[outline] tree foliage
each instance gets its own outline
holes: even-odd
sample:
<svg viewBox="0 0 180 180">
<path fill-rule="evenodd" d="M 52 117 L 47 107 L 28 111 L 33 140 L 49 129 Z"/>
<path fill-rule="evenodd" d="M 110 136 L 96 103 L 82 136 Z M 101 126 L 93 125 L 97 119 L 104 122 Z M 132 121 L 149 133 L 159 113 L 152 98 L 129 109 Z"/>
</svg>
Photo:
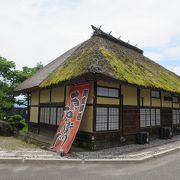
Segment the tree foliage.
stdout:
<svg viewBox="0 0 180 180">
<path fill-rule="evenodd" d="M 10 80 L 10 82 L 13 78 L 14 73 L 15 69 L 15 63 L 13 61 L 9 61 L 6 59 L 2 57 L 0 57 L 0 78 L 1 78 L 5 81 Z"/>
<path fill-rule="evenodd" d="M 16 66 L 14 62 L 12 61 L 7 60 L 7 59 L 0 56 L 0 119 L 7 115 L 12 110 L 14 103 L 18 103 L 19 104 L 21 102 L 15 102 L 17 101 L 15 98 L 15 94 L 14 90 L 17 85 L 25 80 L 31 76 L 44 66 L 41 64 L 43 63 L 37 63 L 36 67 L 31 67 L 33 68 L 27 67 L 28 66 L 22 68 L 22 70 L 16 70 Z"/>
<path fill-rule="evenodd" d="M 38 63 L 37 63 L 36 67 L 32 67 L 32 68 L 26 66 L 21 68 L 23 69 L 21 70 L 16 70 L 15 73 L 16 75 L 15 76 L 16 80 L 15 78 L 15 83 L 18 84 L 22 82 L 33 75 L 34 74 L 43 67 L 43 66 L 41 62 L 40 62 Z"/>
</svg>

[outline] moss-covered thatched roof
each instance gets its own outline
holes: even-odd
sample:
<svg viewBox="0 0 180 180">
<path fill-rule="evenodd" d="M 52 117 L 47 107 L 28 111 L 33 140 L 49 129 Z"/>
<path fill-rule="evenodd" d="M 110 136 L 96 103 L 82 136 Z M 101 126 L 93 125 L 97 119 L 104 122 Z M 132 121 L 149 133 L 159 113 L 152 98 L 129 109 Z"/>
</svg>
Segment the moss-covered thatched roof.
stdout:
<svg viewBox="0 0 180 180">
<path fill-rule="evenodd" d="M 180 93 L 180 77 L 174 73 L 166 69 L 143 55 L 143 51 L 122 41 L 119 42 L 100 30 L 100 32 L 95 29 L 94 35 L 88 40 L 73 49 L 69 55 L 51 71 L 44 77 L 41 80 L 38 85 L 40 87 L 47 87 L 53 85 L 59 84 L 65 81 L 70 80 L 78 76 L 85 74 L 89 72 L 94 73 L 99 73 L 121 81 L 140 86 L 152 88 L 159 88 L 164 90 L 172 92 Z M 37 77 L 38 73 L 32 77 L 33 78 Z M 40 71 L 46 71 L 46 66 L 45 68 Z M 31 78 L 27 81 L 31 82 Z M 23 83 L 19 86 L 23 87 Z"/>
</svg>

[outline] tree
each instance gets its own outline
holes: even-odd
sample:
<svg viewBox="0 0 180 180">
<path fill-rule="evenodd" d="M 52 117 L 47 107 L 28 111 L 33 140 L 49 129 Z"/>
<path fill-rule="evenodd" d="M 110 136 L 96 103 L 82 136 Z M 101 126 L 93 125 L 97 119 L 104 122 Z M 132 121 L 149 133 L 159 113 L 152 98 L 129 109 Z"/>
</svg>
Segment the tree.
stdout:
<svg viewBox="0 0 180 180">
<path fill-rule="evenodd" d="M 19 104 L 24 102 L 17 101 L 14 97 L 15 97 L 15 93 L 14 90 L 17 85 L 25 80 L 31 76 L 44 66 L 42 64 L 41 62 L 37 63 L 36 67 L 31 68 L 27 67 L 23 67 L 22 70 L 16 70 L 16 67 L 14 62 L 12 61 L 8 61 L 7 59 L 0 56 L 0 119 L 7 115 L 12 110 L 14 103 L 18 103 Z"/>
<path fill-rule="evenodd" d="M 16 70 L 15 72 L 15 76 L 14 83 L 16 83 L 16 85 L 22 82 L 33 75 L 34 74 L 43 67 L 42 62 L 38 62 L 36 65 L 36 67 L 32 67 L 32 68 L 26 66 L 22 67 L 22 70 Z"/>
<path fill-rule="evenodd" d="M 12 90 L 13 92 L 12 82 L 14 78 L 15 64 L 15 63 L 6 59 L 2 57 L 0 57 L 0 90 L 0 118 L 2 118 L 2 114 L 3 116 L 4 112 L 6 112 L 12 108 L 13 102 L 13 95 Z"/>
<path fill-rule="evenodd" d="M 8 81 L 7 80 L 11 81 L 13 77 L 15 68 L 15 63 L 13 61 L 9 61 L 6 59 L 0 56 L 0 79 L 4 81 Z"/>
</svg>

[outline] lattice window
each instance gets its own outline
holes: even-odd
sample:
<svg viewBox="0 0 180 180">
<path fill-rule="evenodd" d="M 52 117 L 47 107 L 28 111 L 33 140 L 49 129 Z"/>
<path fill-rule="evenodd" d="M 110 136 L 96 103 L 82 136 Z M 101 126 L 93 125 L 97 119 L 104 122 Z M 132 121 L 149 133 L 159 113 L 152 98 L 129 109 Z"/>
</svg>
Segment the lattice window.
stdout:
<svg viewBox="0 0 180 180">
<path fill-rule="evenodd" d="M 154 98 L 160 98 L 160 91 L 156 91 L 152 90 L 151 93 L 151 97 Z"/>
<path fill-rule="evenodd" d="M 97 96 L 110 97 L 118 98 L 119 96 L 119 90 L 117 89 L 109 88 L 101 87 L 97 87 Z"/>
<path fill-rule="evenodd" d="M 172 102 L 175 103 L 179 103 L 179 97 L 175 96 L 172 97 Z"/>
<path fill-rule="evenodd" d="M 156 124 L 156 109 L 151 109 L 151 126 L 155 126 Z"/>
<path fill-rule="evenodd" d="M 96 131 L 101 131 L 114 130 L 118 130 L 119 128 L 119 108 L 113 107 L 97 107 L 96 110 Z"/>
<path fill-rule="evenodd" d="M 161 120 L 160 115 L 160 109 L 156 109 L 156 125 L 160 125 L 161 124 L 160 121 Z"/>
<path fill-rule="evenodd" d="M 45 110 L 45 114 L 44 119 L 46 124 L 49 124 L 49 118 L 50 120 L 49 113 L 49 106 L 48 108 L 44 108 Z"/>
<path fill-rule="evenodd" d="M 51 107 L 50 110 L 51 111 L 50 114 L 50 124 L 55 125 L 56 125 L 56 107 Z"/>
<path fill-rule="evenodd" d="M 144 109 L 140 109 L 140 125 L 141 127 L 145 127 L 146 125 L 146 110 Z"/>
<path fill-rule="evenodd" d="M 150 108 L 141 108 L 140 111 L 140 127 L 146 127 L 155 126 L 159 126 L 160 124 L 160 109 Z"/>
<path fill-rule="evenodd" d="M 180 124 L 180 110 L 172 110 L 172 114 L 173 118 L 172 116 L 173 120 L 173 124 Z"/>
<path fill-rule="evenodd" d="M 119 109 L 117 108 L 109 108 L 109 119 L 108 124 L 109 130 L 118 130 L 119 128 Z"/>
<path fill-rule="evenodd" d="M 40 107 L 40 123 L 55 125 L 57 125 L 57 123 L 61 118 L 63 114 L 63 107 Z"/>
<path fill-rule="evenodd" d="M 96 131 L 102 131 L 107 130 L 108 114 L 108 108 L 104 107 L 97 107 L 96 110 Z"/>
</svg>

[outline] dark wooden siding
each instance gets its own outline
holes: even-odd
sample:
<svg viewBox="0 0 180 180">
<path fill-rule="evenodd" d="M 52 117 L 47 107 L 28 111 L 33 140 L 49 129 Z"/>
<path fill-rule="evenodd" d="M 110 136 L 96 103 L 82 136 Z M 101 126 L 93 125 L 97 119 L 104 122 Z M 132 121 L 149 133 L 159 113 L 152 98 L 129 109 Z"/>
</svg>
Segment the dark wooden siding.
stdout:
<svg viewBox="0 0 180 180">
<path fill-rule="evenodd" d="M 140 111 L 139 107 L 135 106 L 124 106 L 123 109 L 123 135 L 125 135 L 136 134 L 140 129 L 139 130 L 140 124 Z"/>
<path fill-rule="evenodd" d="M 161 126 L 164 127 L 162 126 L 167 126 L 171 127 L 172 125 L 172 109 L 170 108 L 162 108 L 161 111 Z"/>
<path fill-rule="evenodd" d="M 159 134 L 160 126 L 155 126 L 153 127 L 147 127 L 141 128 L 140 132 L 141 131 L 145 132 L 149 132 L 149 135 L 153 137 L 152 138 L 159 136 Z"/>
<path fill-rule="evenodd" d="M 103 149 L 107 148 L 116 147 L 120 145 L 120 131 L 108 132 L 97 132 L 91 133 L 83 132 L 79 131 L 76 136 L 75 141 L 76 144 L 82 147 L 92 150 L 96 150 Z"/>
</svg>

